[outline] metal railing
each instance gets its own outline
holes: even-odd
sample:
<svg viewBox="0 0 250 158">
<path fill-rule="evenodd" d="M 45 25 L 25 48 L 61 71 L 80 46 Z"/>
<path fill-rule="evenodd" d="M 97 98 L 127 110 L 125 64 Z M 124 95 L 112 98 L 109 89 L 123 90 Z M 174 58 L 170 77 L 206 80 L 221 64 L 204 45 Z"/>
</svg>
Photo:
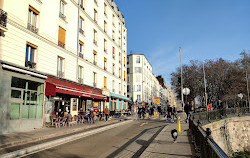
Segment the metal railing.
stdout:
<svg viewBox="0 0 250 158">
<path fill-rule="evenodd" d="M 66 20 L 66 16 L 62 13 L 60 11 L 59 16 L 59 17 L 63 19 L 65 22 Z"/>
<path fill-rule="evenodd" d="M 37 34 L 38 32 L 38 28 L 36 28 L 36 26 L 31 25 L 33 24 L 28 23 L 27 25 L 27 29 Z"/>
<path fill-rule="evenodd" d="M 65 48 L 65 44 L 63 42 L 59 41 L 58 42 L 58 46 L 63 47 L 61 48 Z"/>
<path fill-rule="evenodd" d="M 7 20 L 7 12 L 6 12 L 0 8 L 0 24 L 1 26 L 6 28 Z"/>
<path fill-rule="evenodd" d="M 83 35 L 84 35 L 84 30 L 81 28 L 79 28 L 79 32 Z"/>
<path fill-rule="evenodd" d="M 57 71 L 57 77 L 62 78 L 64 77 L 64 72 L 60 71 Z"/>
<path fill-rule="evenodd" d="M 227 117 L 234 116 L 248 115 L 249 113 L 249 107 L 240 107 L 242 108 L 237 108 L 223 109 L 206 112 L 196 113 L 192 114 L 190 118 L 189 119 L 189 128 L 191 133 L 192 139 L 193 144 L 194 142 L 195 149 L 198 157 L 205 158 L 228 158 L 227 154 L 225 153 L 213 139 L 211 136 L 211 131 L 208 127 L 205 131 L 201 126 L 212 122 L 213 121 L 219 120 Z"/>
</svg>

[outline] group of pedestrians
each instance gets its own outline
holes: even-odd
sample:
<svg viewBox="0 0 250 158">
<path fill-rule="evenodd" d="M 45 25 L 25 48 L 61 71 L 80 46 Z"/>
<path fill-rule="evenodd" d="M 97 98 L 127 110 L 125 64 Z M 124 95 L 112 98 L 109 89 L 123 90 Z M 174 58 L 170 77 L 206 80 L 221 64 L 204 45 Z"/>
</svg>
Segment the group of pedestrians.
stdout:
<svg viewBox="0 0 250 158">
<path fill-rule="evenodd" d="M 166 117 L 166 121 L 170 121 L 168 120 L 173 121 L 176 119 L 177 119 L 177 110 L 175 106 L 168 105 L 166 113 L 164 117 Z"/>
<path fill-rule="evenodd" d="M 95 120 L 95 116 L 97 116 L 97 114 L 93 109 L 93 108 L 89 109 L 88 109 L 84 116 L 85 121 L 91 123 L 89 124 L 93 123 L 94 125 Z M 102 118 L 102 116 L 104 113 L 105 117 L 105 121 L 108 121 L 109 115 L 109 109 L 107 107 L 107 105 L 103 111 L 103 114 L 102 112 L 99 112 L 99 116 L 98 114 L 100 121 Z"/>
</svg>

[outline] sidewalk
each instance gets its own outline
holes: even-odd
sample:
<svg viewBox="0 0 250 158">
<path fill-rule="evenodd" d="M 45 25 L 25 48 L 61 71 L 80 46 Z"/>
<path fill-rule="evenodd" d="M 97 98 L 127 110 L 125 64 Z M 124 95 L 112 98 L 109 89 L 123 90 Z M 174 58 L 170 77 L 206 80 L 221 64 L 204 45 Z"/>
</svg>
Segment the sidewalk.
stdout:
<svg viewBox="0 0 250 158">
<path fill-rule="evenodd" d="M 175 123 L 169 123 L 159 134 L 154 140 L 147 148 L 142 154 L 140 157 L 143 158 L 153 157 L 156 158 L 177 158 L 190 157 L 194 157 L 194 152 L 192 152 L 194 148 L 193 148 L 188 136 L 188 124 L 184 122 L 181 122 L 181 132 L 178 133 L 177 143 L 173 143 L 173 139 L 171 135 L 171 130 L 173 129 L 177 129 L 177 124 Z"/>
<path fill-rule="evenodd" d="M 31 131 L 24 132 L 18 133 L 14 133 L 2 135 L 0 135 L 0 156 L 2 152 L 3 153 L 6 148 L 8 148 L 35 142 L 42 141 L 47 139 L 51 139 L 77 133 L 77 132 L 86 131 L 88 130 L 113 124 L 120 122 L 120 120 L 121 119 L 113 118 L 107 122 L 103 121 L 98 121 L 93 124 L 89 124 L 87 123 L 74 125 L 69 127 L 69 126 L 57 128 L 53 127 L 44 127 L 40 129 L 35 129 Z"/>
</svg>

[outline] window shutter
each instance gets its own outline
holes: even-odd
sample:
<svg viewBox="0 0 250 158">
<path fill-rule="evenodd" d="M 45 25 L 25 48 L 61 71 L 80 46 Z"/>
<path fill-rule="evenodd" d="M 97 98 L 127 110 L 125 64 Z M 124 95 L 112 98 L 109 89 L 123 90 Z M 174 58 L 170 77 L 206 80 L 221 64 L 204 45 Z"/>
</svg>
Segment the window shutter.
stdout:
<svg viewBox="0 0 250 158">
<path fill-rule="evenodd" d="M 97 55 L 97 53 L 94 49 L 93 52 L 93 54 Z"/>
<path fill-rule="evenodd" d="M 63 42 L 61 43 L 65 44 L 65 36 L 66 30 L 65 30 L 61 27 L 59 27 L 58 41 Z"/>
<path fill-rule="evenodd" d="M 79 40 L 79 44 L 84 45 L 84 43 L 83 42 Z"/>
<path fill-rule="evenodd" d="M 38 15 L 40 12 L 31 6 L 29 4 L 29 10 L 33 11 L 34 13 Z"/>
<path fill-rule="evenodd" d="M 104 61 L 107 62 L 107 60 L 104 56 Z"/>
<path fill-rule="evenodd" d="M 107 85 L 107 77 L 104 77 L 104 86 L 106 89 Z"/>
</svg>

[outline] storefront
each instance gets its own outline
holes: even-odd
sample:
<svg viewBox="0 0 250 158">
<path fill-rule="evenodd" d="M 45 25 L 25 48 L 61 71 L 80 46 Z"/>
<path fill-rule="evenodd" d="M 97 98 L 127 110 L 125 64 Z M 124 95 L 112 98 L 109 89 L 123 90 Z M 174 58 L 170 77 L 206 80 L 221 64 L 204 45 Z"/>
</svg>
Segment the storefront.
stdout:
<svg viewBox="0 0 250 158">
<path fill-rule="evenodd" d="M 48 121 L 48 117 L 53 114 L 58 113 L 59 115 L 63 115 L 69 113 L 73 116 L 80 114 L 78 113 L 83 113 L 92 108 L 96 111 L 100 111 L 102 106 L 106 100 L 107 98 L 106 96 L 102 95 L 102 90 L 100 89 L 94 88 L 74 82 L 59 78 L 51 76 L 47 76 L 49 77 L 46 80 L 46 86 L 45 90 L 46 100 L 45 113 L 46 117 L 46 121 Z"/>
<path fill-rule="evenodd" d="M 20 132 L 34 129 L 35 128 L 41 128 L 43 125 L 44 89 L 46 76 L 43 74 L 34 70 L 27 69 L 19 66 L 13 65 L 13 64 L 1 61 L 0 68 L 0 97 L 1 103 L 0 110 L 0 134 L 7 133 L 16 132 Z"/>
<path fill-rule="evenodd" d="M 128 106 L 129 98 L 119 95 L 112 93 L 110 93 L 109 100 L 109 109 L 112 111 L 120 111 L 127 110 L 128 108 Z"/>
</svg>

